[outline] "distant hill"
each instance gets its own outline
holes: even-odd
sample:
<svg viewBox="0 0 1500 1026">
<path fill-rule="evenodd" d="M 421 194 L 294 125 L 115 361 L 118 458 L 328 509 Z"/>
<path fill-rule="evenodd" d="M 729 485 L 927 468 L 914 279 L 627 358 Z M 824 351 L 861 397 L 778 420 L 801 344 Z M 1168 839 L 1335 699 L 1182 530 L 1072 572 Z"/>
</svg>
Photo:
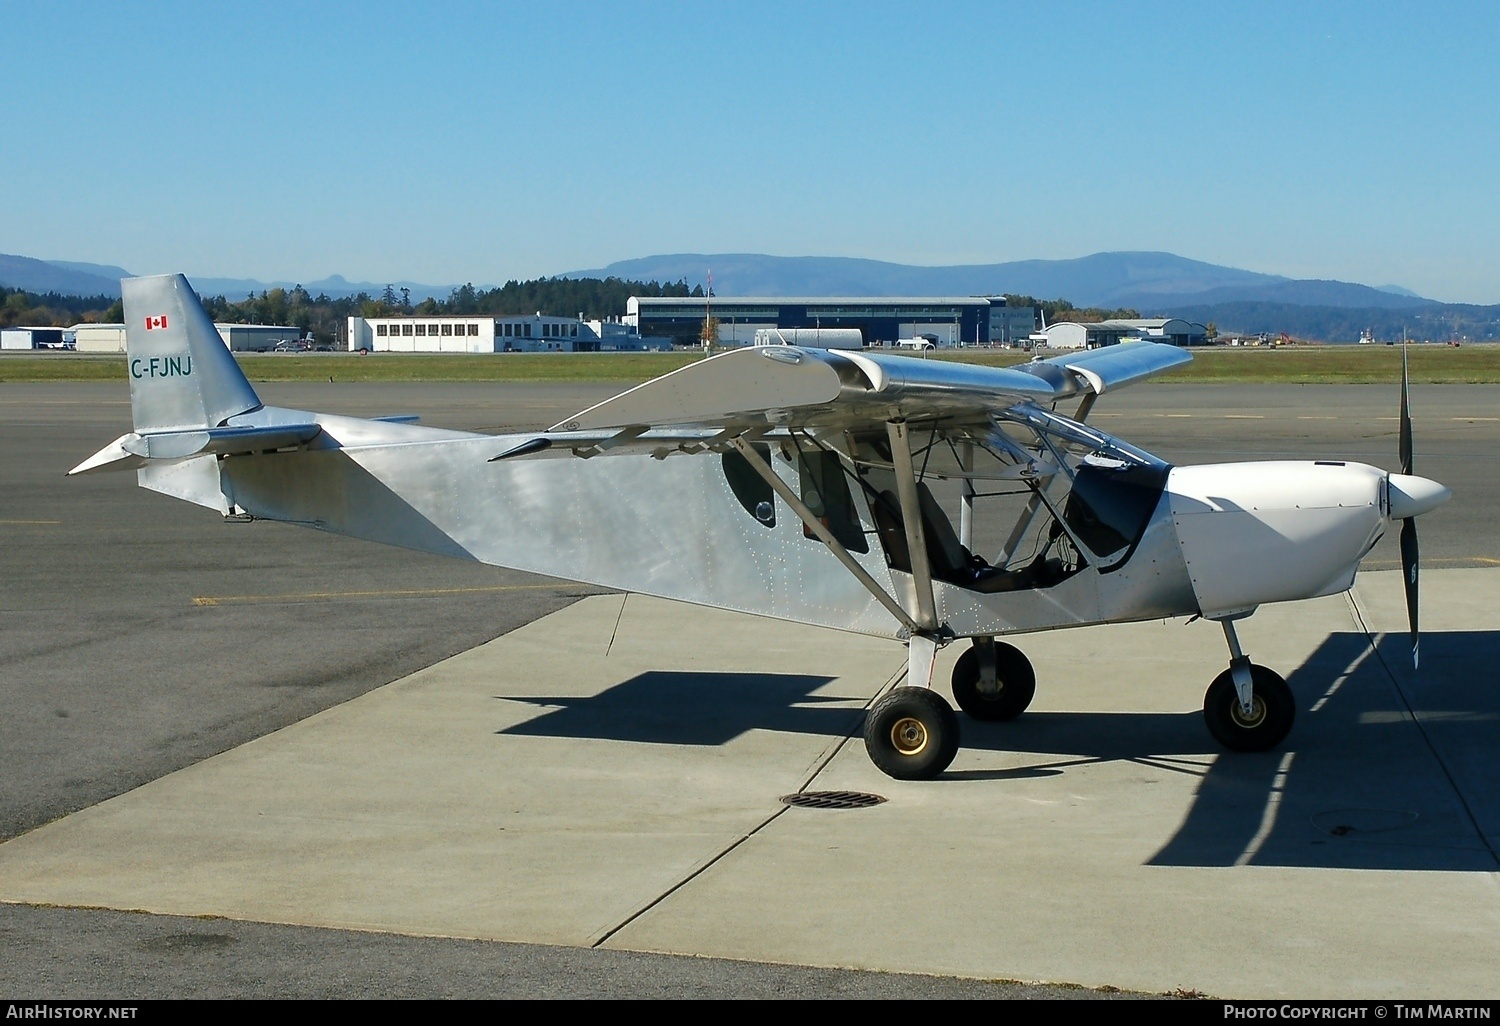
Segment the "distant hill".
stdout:
<svg viewBox="0 0 1500 1026">
<path fill-rule="evenodd" d="M 1288 280 L 1263 285 L 1244 287 L 1222 287 L 1194 293 L 1135 297 L 1136 301 L 1127 304 L 1143 310 L 1169 304 L 1211 305 L 1221 303 L 1251 303 L 1360 309 L 1365 308 L 1408 309 L 1430 305 L 1434 302 L 1411 294 L 1403 295 L 1362 285 L 1328 280 Z"/>
<path fill-rule="evenodd" d="M 1016 293 L 1045 298 L 1065 297 L 1080 306 L 1158 310 L 1170 304 L 1242 301 L 1297 303 L 1357 307 L 1406 306 L 1429 302 L 1392 286 L 1384 289 L 1333 281 L 1304 281 L 1217 265 L 1160 252 L 1113 252 L 1065 260 L 1033 260 L 993 264 L 926 267 L 843 257 L 782 257 L 753 254 L 672 254 L 620 261 L 603 268 L 563 273 L 562 277 L 625 277 L 641 280 L 686 280 L 699 285 L 711 268 L 717 294 L 817 296 L 842 295 L 962 295 Z"/>
<path fill-rule="evenodd" d="M 250 294 L 277 288 L 290 290 L 299 284 L 313 296 L 325 294 L 331 298 L 340 298 L 364 293 L 378 298 L 383 292 L 387 283 L 351 282 L 339 275 L 311 281 L 277 281 L 265 282 L 254 279 L 242 279 L 195 277 L 189 273 L 189 280 L 201 295 L 222 295 L 232 300 L 241 299 Z M 398 295 L 404 287 L 409 290 L 411 300 L 415 302 L 428 298 L 447 299 L 455 286 L 425 284 L 407 281 L 390 282 Z"/>
<path fill-rule="evenodd" d="M 1228 304 L 1257 304 L 1264 309 L 1301 306 L 1355 310 L 1416 310 L 1434 303 L 1396 285 L 1376 287 L 1330 280 L 1300 280 L 1206 263 L 1163 252 L 1111 252 L 1064 260 L 1032 260 L 993 264 L 918 266 L 848 257 L 787 257 L 740 253 L 658 255 L 616 262 L 605 267 L 564 273 L 559 278 L 618 278 L 640 281 L 703 283 L 712 268 L 716 293 L 727 296 L 944 295 L 1026 294 L 1042 299 L 1065 298 L 1080 307 L 1133 308 L 1150 317 L 1185 308 L 1208 308 Z M 118 278 L 129 274 L 121 267 L 78 262 L 39 260 L 22 256 L 0 256 L 0 284 L 42 293 L 119 296 Z M 290 289 L 298 282 L 200 277 L 188 275 L 200 294 L 236 300 L 277 287 Z M 312 294 L 340 298 L 364 293 L 378 297 L 386 287 L 384 282 L 353 282 L 337 275 L 299 283 Z M 446 300 L 454 286 L 403 281 L 391 283 L 398 292 L 406 287 L 413 303 L 429 297 Z"/>
<path fill-rule="evenodd" d="M 133 274 L 118 266 L 58 260 L 41 260 L 25 256 L 0 254 L 0 285 L 41 294 L 55 292 L 66 295 L 120 295 L 119 280 Z M 289 281 L 266 282 L 250 279 L 200 277 L 189 273 L 188 277 L 197 292 L 205 296 L 221 295 L 238 300 L 253 292 L 257 293 L 278 287 L 290 290 L 299 282 Z M 377 297 L 383 292 L 386 283 L 350 282 L 337 274 L 321 280 L 300 282 L 314 296 L 323 293 L 334 299 L 363 293 Z M 407 287 L 414 302 L 427 298 L 446 299 L 455 286 L 399 281 L 391 283 L 397 292 Z"/>
<path fill-rule="evenodd" d="M 54 292 L 65 295 L 87 296 L 102 295 L 116 297 L 120 295 L 119 280 L 24 256 L 0 254 L 0 284 L 40 294 Z"/>
<path fill-rule="evenodd" d="M 1400 340 L 1405 330 L 1413 340 L 1447 341 L 1464 337 L 1471 341 L 1500 341 L 1500 306 L 1427 303 L 1403 308 L 1312 305 L 1270 302 L 1239 301 L 1215 304 L 1173 306 L 1162 312 L 1205 324 L 1213 322 L 1221 334 L 1287 333 L 1297 338 L 1333 342 L 1356 342 L 1363 330 L 1371 330 L 1378 341 Z"/>
</svg>

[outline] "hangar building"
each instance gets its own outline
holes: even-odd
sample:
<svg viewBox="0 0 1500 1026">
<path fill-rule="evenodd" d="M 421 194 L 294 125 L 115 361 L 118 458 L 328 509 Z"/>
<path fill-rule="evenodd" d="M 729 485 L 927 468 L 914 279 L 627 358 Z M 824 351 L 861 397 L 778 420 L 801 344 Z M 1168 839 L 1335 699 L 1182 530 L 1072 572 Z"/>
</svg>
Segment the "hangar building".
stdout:
<svg viewBox="0 0 1500 1026">
<path fill-rule="evenodd" d="M 939 345 L 986 345 L 1026 339 L 1033 327 L 1027 319 L 1024 333 L 1015 336 L 1012 322 L 994 312 L 1006 309 L 1004 297 L 745 297 L 679 298 L 630 296 L 624 320 L 642 334 L 668 336 L 680 344 L 697 344 L 704 319 L 710 314 L 719 322 L 718 341 L 728 344 L 752 345 L 757 331 L 780 328 L 853 328 L 861 331 L 865 345 L 893 343 L 898 339 L 934 335 Z"/>
<path fill-rule="evenodd" d="M 256 325 L 216 323 L 215 327 L 227 347 L 236 352 L 272 351 L 279 343 L 300 341 L 305 333 L 300 327 L 287 325 Z M 125 324 L 83 323 L 68 329 L 74 334 L 76 350 L 80 352 L 116 353 L 125 351 Z"/>
<path fill-rule="evenodd" d="M 1088 323 L 1061 321 L 1047 326 L 1031 336 L 1033 344 L 1056 349 L 1090 349 L 1117 344 L 1123 341 L 1157 341 L 1182 346 L 1199 345 L 1207 342 L 1206 326 L 1178 318 L 1154 318 L 1150 319 L 1114 319 Z"/>
<path fill-rule="evenodd" d="M 63 348 L 71 338 L 71 330 L 47 326 L 45 327 L 14 327 L 0 330 L 0 349 L 11 350 L 25 350 L 55 348 Z"/>
</svg>

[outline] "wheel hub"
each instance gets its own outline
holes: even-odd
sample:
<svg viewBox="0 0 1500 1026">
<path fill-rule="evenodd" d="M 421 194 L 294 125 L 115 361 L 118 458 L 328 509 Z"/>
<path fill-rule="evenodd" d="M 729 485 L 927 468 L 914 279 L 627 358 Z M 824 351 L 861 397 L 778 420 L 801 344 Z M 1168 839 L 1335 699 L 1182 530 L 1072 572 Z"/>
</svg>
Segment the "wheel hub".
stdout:
<svg viewBox="0 0 1500 1026">
<path fill-rule="evenodd" d="M 924 724 L 914 717 L 901 717 L 891 727 L 891 740 L 894 747 L 901 755 L 909 757 L 920 754 L 927 746 L 929 738 L 928 732 Z"/>
<path fill-rule="evenodd" d="M 1266 705 L 1260 695 L 1255 695 L 1252 700 L 1252 707 L 1250 712 L 1247 716 L 1237 699 L 1231 705 L 1231 716 L 1235 724 L 1241 728 L 1250 729 L 1256 728 L 1265 720 L 1267 713 Z"/>
</svg>

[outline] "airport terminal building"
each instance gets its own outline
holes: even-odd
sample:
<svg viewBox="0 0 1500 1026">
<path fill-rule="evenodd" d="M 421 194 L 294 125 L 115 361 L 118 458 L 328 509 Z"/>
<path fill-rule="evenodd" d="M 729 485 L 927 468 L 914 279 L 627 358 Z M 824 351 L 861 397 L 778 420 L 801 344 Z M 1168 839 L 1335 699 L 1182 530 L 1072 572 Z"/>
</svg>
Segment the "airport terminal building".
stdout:
<svg viewBox="0 0 1500 1026">
<path fill-rule="evenodd" d="M 668 336 L 679 344 L 696 344 L 705 318 L 711 314 L 718 322 L 718 341 L 730 345 L 751 345 L 758 331 L 780 328 L 832 328 L 859 329 L 865 345 L 888 344 L 903 338 L 930 335 L 939 346 L 1023 344 L 1034 329 L 1031 309 L 1008 311 L 1003 297 L 719 297 L 711 298 L 629 297 L 625 321 L 643 335 Z"/>
</svg>

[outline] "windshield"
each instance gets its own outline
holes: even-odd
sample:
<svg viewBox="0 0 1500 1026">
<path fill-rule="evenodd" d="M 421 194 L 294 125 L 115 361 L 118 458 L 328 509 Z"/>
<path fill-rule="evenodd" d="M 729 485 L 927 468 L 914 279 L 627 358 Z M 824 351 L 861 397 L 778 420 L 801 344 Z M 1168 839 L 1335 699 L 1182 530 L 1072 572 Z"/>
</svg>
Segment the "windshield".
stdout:
<svg viewBox="0 0 1500 1026">
<path fill-rule="evenodd" d="M 1128 553 L 1139 542 L 1162 495 L 1169 470 L 1165 464 L 1129 464 L 1116 460 L 1095 460 L 1090 456 L 1077 468 L 1064 511 L 1064 519 L 1073 532 L 1094 555 L 1104 557 Z M 1115 568 L 1124 563 L 1122 559 L 1102 571 Z"/>
</svg>

